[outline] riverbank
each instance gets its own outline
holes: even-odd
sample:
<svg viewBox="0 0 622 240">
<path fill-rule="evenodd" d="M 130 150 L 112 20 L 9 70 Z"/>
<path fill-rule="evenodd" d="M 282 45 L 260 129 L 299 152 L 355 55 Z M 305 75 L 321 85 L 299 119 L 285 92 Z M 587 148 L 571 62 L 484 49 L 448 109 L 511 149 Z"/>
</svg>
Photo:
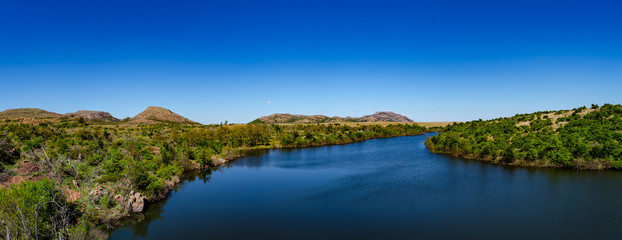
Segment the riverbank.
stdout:
<svg viewBox="0 0 622 240">
<path fill-rule="evenodd" d="M 179 182 L 184 172 L 203 168 L 216 167 L 234 159 L 244 156 L 245 151 L 256 149 L 269 149 L 295 147 L 309 147 L 351 143 L 376 138 L 424 134 L 429 129 L 413 124 L 401 124 L 349 126 L 340 124 L 322 125 L 274 125 L 252 124 L 220 125 L 170 124 L 142 125 L 94 125 L 78 120 L 65 119 L 54 122 L 48 122 L 30 125 L 10 121 L 0 125 L 0 153 L 2 157 L 0 165 L 0 180 L 10 186 L 4 190 L 9 196 L 0 200 L 0 205 L 17 205 L 34 217 L 37 210 L 33 203 L 46 200 L 35 197 L 24 201 L 22 195 L 37 196 L 33 191 L 39 188 L 46 188 L 52 182 L 56 190 L 49 190 L 45 196 L 65 199 L 68 205 L 61 207 L 54 205 L 48 206 L 50 218 L 40 222 L 32 222 L 32 226 L 25 228 L 19 223 L 26 221 L 8 210 L 0 209 L 0 214 L 9 225 L 10 236 L 36 236 L 47 239 L 53 232 L 67 237 L 97 239 L 104 238 L 102 233 L 116 226 L 119 220 L 143 211 L 148 204 L 164 199 Z M 44 184 L 35 183 L 33 189 L 18 187 L 40 179 L 50 179 Z M 52 219 L 68 219 L 61 225 L 55 224 Z M 48 227 L 49 231 L 32 231 Z"/>
<path fill-rule="evenodd" d="M 144 219 L 143 212 L 149 208 L 152 204 L 159 204 L 167 199 L 172 191 L 181 183 L 186 179 L 191 178 L 196 175 L 202 174 L 205 171 L 214 171 L 228 163 L 247 156 L 247 153 L 258 150 L 290 149 L 322 147 L 325 146 L 344 145 L 376 139 L 391 138 L 405 136 L 417 136 L 425 134 L 427 132 L 421 132 L 423 133 L 395 136 L 390 136 L 370 138 L 361 140 L 346 142 L 326 144 L 311 144 L 303 146 L 295 146 L 291 145 L 287 146 L 261 146 L 249 148 L 245 147 L 234 149 L 226 153 L 219 155 L 215 155 L 209 165 L 203 166 L 190 159 L 191 167 L 187 169 L 180 175 L 175 177 L 173 181 L 168 182 L 167 187 L 155 198 L 149 200 L 145 199 L 144 204 L 140 207 L 140 211 L 128 212 L 121 215 L 114 215 L 115 219 L 110 219 L 109 225 L 106 231 L 109 233 L 124 223 L 129 222 L 139 222 Z"/>
<path fill-rule="evenodd" d="M 428 147 L 433 151 L 470 159 L 475 159 L 499 164 L 526 167 L 540 167 L 595 170 L 606 169 L 622 170 L 622 112 L 622 105 L 607 104 L 600 106 L 593 104 L 589 109 L 585 106 L 569 110 L 547 111 L 512 116 L 484 121 L 480 120 L 449 125 L 445 130 L 427 141 Z"/>
<path fill-rule="evenodd" d="M 424 143 L 430 152 L 438 154 L 442 154 L 458 158 L 486 162 L 491 164 L 527 168 L 560 168 L 580 170 L 601 170 L 618 169 L 614 166 L 613 162 L 601 159 L 592 160 L 578 159 L 573 159 L 574 165 L 572 166 L 566 166 L 555 163 L 548 160 L 543 160 L 511 159 L 505 158 L 501 155 L 495 157 L 492 155 L 483 155 L 461 151 L 436 145 L 427 139 Z"/>
</svg>

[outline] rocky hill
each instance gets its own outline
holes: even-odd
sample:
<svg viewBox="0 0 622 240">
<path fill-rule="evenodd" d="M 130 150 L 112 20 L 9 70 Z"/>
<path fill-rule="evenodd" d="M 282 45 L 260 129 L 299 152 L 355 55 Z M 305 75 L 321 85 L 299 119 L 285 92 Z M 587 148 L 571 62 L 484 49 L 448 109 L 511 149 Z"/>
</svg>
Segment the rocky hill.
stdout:
<svg viewBox="0 0 622 240">
<path fill-rule="evenodd" d="M 388 111 L 384 111 L 386 112 L 377 112 L 371 115 L 364 116 L 361 118 L 367 122 L 414 122 L 414 121 L 405 116 Z"/>
<path fill-rule="evenodd" d="M 63 116 L 69 118 L 79 118 L 81 117 L 88 121 L 97 122 L 118 122 L 119 120 L 111 115 L 110 113 L 101 111 L 95 111 L 81 110 L 76 112 L 64 114 Z"/>
<path fill-rule="evenodd" d="M 192 121 L 169 110 L 165 108 L 153 106 L 149 106 L 147 109 L 130 119 L 128 123 L 137 124 L 149 124 L 170 123 L 193 124 L 197 122 Z"/>
<path fill-rule="evenodd" d="M 387 111 L 388 112 L 379 112 L 361 117 L 338 117 L 340 116 L 331 117 L 320 115 L 303 115 L 281 114 L 274 114 L 261 117 L 251 122 L 252 123 L 284 124 L 286 123 L 293 124 L 305 124 L 328 123 L 353 122 L 414 122 L 414 121 L 402 115 Z"/>
<path fill-rule="evenodd" d="M 19 108 L 17 109 L 10 109 L 0 112 L 0 119 L 21 119 L 25 118 L 40 119 L 59 118 L 63 115 L 36 108 Z"/>
</svg>

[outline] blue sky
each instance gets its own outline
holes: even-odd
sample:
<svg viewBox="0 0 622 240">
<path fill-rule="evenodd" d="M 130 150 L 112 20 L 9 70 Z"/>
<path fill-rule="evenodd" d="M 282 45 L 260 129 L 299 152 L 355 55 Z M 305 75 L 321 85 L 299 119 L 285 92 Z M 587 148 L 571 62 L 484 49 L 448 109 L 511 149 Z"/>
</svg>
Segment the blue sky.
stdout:
<svg viewBox="0 0 622 240">
<path fill-rule="evenodd" d="M 462 121 L 493 118 L 543 110 L 567 109 L 595 103 L 622 104 L 622 2 L 612 1 L 385 1 L 5 1 L 0 4 L 0 83 L 2 87 L 0 110 L 25 107 L 35 107 L 61 113 L 84 109 L 107 111 L 120 118 L 132 116 L 151 105 L 162 106 L 201 123 L 248 122 L 260 116 L 275 113 L 315 114 L 360 116 L 386 110 L 403 114 L 417 121 Z"/>
</svg>

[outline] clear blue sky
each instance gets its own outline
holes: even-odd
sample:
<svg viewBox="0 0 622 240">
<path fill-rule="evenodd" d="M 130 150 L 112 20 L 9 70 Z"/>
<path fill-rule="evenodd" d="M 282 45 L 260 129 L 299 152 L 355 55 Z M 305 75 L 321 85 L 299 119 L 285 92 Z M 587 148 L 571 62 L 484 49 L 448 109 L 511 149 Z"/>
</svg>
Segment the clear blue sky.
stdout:
<svg viewBox="0 0 622 240">
<path fill-rule="evenodd" d="M 201 123 L 248 122 L 260 116 L 275 113 L 317 114 L 358 116 L 388 110 L 403 114 L 417 121 L 436 121 L 486 119 L 542 110 L 567 109 L 595 103 L 622 104 L 622 1 L 391 1 L 126 1 L 24 1 L 0 2 L 0 82 L 2 97 L 0 109 L 35 107 L 61 113 L 84 109 L 107 111 L 120 118 L 134 115 L 151 105 L 162 106 Z"/>
</svg>

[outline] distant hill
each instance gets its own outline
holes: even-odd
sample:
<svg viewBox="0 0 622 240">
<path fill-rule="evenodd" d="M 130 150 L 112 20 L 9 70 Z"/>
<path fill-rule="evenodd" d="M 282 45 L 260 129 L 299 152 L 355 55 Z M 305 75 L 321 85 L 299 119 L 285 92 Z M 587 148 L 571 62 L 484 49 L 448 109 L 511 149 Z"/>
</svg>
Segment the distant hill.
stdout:
<svg viewBox="0 0 622 240">
<path fill-rule="evenodd" d="M 40 119 L 59 118 L 63 115 L 56 113 L 36 108 L 19 108 L 17 109 L 10 109 L 0 112 L 0 119 L 18 119 L 27 118 Z"/>
<path fill-rule="evenodd" d="M 128 123 L 137 124 L 149 124 L 170 123 L 195 124 L 197 122 L 192 121 L 169 110 L 165 108 L 153 106 L 149 106 L 147 109 L 130 119 Z"/>
<path fill-rule="evenodd" d="M 79 118 L 81 117 L 88 121 L 97 122 L 116 122 L 120 121 L 120 120 L 112 116 L 110 113 L 101 111 L 95 111 L 81 110 L 76 112 L 64 114 L 63 116 L 69 118 Z"/>
<path fill-rule="evenodd" d="M 281 114 L 274 114 L 261 117 L 251 122 L 252 123 L 285 124 L 283 123 L 298 124 L 305 124 L 328 123 L 351 122 L 414 122 L 414 121 L 402 115 L 387 111 L 385 112 L 379 112 L 361 117 L 338 117 L 340 116 L 331 117 L 320 115 L 303 115 Z"/>
<path fill-rule="evenodd" d="M 386 112 L 377 112 L 371 115 L 363 116 L 362 119 L 366 121 L 363 122 L 380 122 L 378 121 L 387 122 L 414 122 L 414 121 L 402 115 L 394 113 L 389 111 L 384 111 Z"/>
</svg>

